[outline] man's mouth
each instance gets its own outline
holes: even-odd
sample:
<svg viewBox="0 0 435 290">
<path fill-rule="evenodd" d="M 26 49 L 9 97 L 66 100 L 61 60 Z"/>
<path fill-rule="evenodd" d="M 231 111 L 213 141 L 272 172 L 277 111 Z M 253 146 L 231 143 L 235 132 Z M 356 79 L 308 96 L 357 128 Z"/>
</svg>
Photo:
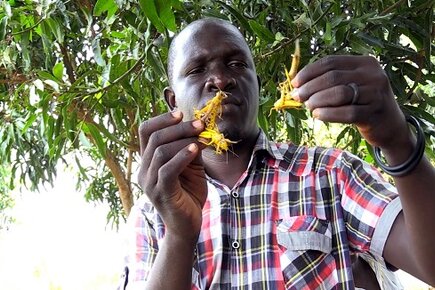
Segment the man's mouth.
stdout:
<svg viewBox="0 0 435 290">
<path fill-rule="evenodd" d="M 239 106 L 242 102 L 235 97 L 234 97 L 232 93 L 225 92 L 225 93 L 227 96 L 226 98 L 222 99 L 221 104 L 223 110 L 229 105 Z M 216 95 L 213 95 L 205 101 L 206 102 L 199 107 L 202 108 L 207 104 L 207 102 L 211 100 Z"/>
<path fill-rule="evenodd" d="M 221 104 L 224 106 L 225 105 L 234 105 L 239 106 L 241 103 L 241 101 L 236 98 L 232 93 L 229 93 L 225 92 L 225 93 L 227 96 L 228 97 L 223 99 Z"/>
</svg>

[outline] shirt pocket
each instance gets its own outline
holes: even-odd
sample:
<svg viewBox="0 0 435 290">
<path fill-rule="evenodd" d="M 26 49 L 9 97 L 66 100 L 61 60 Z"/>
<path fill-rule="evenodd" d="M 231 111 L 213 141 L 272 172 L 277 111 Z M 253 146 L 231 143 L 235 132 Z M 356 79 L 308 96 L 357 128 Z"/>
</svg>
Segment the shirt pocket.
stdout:
<svg viewBox="0 0 435 290">
<path fill-rule="evenodd" d="M 332 235 L 330 222 L 313 216 L 295 216 L 284 220 L 279 220 L 277 226 L 277 242 L 280 249 L 280 263 L 283 276 L 287 289 L 333 289 L 337 283 L 336 265 L 332 253 Z"/>
</svg>

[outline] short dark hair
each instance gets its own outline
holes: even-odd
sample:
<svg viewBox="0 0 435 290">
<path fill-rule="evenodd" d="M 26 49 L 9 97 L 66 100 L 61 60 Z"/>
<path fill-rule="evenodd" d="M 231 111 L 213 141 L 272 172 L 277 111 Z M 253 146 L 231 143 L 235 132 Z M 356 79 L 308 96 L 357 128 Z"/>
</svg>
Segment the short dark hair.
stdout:
<svg viewBox="0 0 435 290">
<path fill-rule="evenodd" d="M 209 17 L 207 18 L 199 19 L 192 22 L 182 29 L 172 40 L 169 49 L 168 53 L 167 70 L 169 84 L 172 85 L 173 71 L 173 67 L 176 54 L 176 42 L 179 35 L 185 31 L 189 29 L 197 29 L 197 27 L 201 27 L 204 25 L 211 24 L 220 25 L 230 29 L 237 33 L 244 39 L 240 31 L 232 24 L 228 21 L 218 18 L 213 18 Z"/>
</svg>

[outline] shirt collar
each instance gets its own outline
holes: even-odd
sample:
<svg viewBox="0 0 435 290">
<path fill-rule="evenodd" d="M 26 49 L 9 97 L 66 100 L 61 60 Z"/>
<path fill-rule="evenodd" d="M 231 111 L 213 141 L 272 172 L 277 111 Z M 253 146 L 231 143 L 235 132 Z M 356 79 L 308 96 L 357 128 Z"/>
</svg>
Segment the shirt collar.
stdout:
<svg viewBox="0 0 435 290">
<path fill-rule="evenodd" d="M 267 154 L 274 159 L 280 160 L 284 160 L 286 159 L 282 152 L 284 151 L 280 150 L 279 144 L 269 140 L 268 139 L 265 133 L 261 128 L 260 132 L 253 150 L 252 156 L 255 156 L 261 153 L 265 152 L 269 153 Z M 289 146 L 293 146 L 290 142 Z M 289 161 L 291 160 L 286 160 Z"/>
<path fill-rule="evenodd" d="M 316 147 L 310 148 L 303 146 L 298 146 L 291 142 L 279 143 L 269 141 L 264 131 L 261 130 L 252 154 L 250 163 L 251 165 L 253 159 L 262 160 L 272 167 L 283 171 L 290 172 L 295 175 L 305 175 L 310 173 L 314 164 L 314 162 Z"/>
</svg>

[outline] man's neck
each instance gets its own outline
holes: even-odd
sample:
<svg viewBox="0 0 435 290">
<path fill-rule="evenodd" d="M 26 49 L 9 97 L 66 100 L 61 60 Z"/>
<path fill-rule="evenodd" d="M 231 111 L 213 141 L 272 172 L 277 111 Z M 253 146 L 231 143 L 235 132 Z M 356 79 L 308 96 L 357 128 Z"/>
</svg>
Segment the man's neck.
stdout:
<svg viewBox="0 0 435 290">
<path fill-rule="evenodd" d="M 203 163 L 207 174 L 214 179 L 224 184 L 230 188 L 234 186 L 248 166 L 258 135 L 249 140 L 233 145 L 229 152 L 224 152 L 221 154 L 215 154 L 214 149 L 211 147 L 204 149 L 202 155 Z"/>
</svg>

